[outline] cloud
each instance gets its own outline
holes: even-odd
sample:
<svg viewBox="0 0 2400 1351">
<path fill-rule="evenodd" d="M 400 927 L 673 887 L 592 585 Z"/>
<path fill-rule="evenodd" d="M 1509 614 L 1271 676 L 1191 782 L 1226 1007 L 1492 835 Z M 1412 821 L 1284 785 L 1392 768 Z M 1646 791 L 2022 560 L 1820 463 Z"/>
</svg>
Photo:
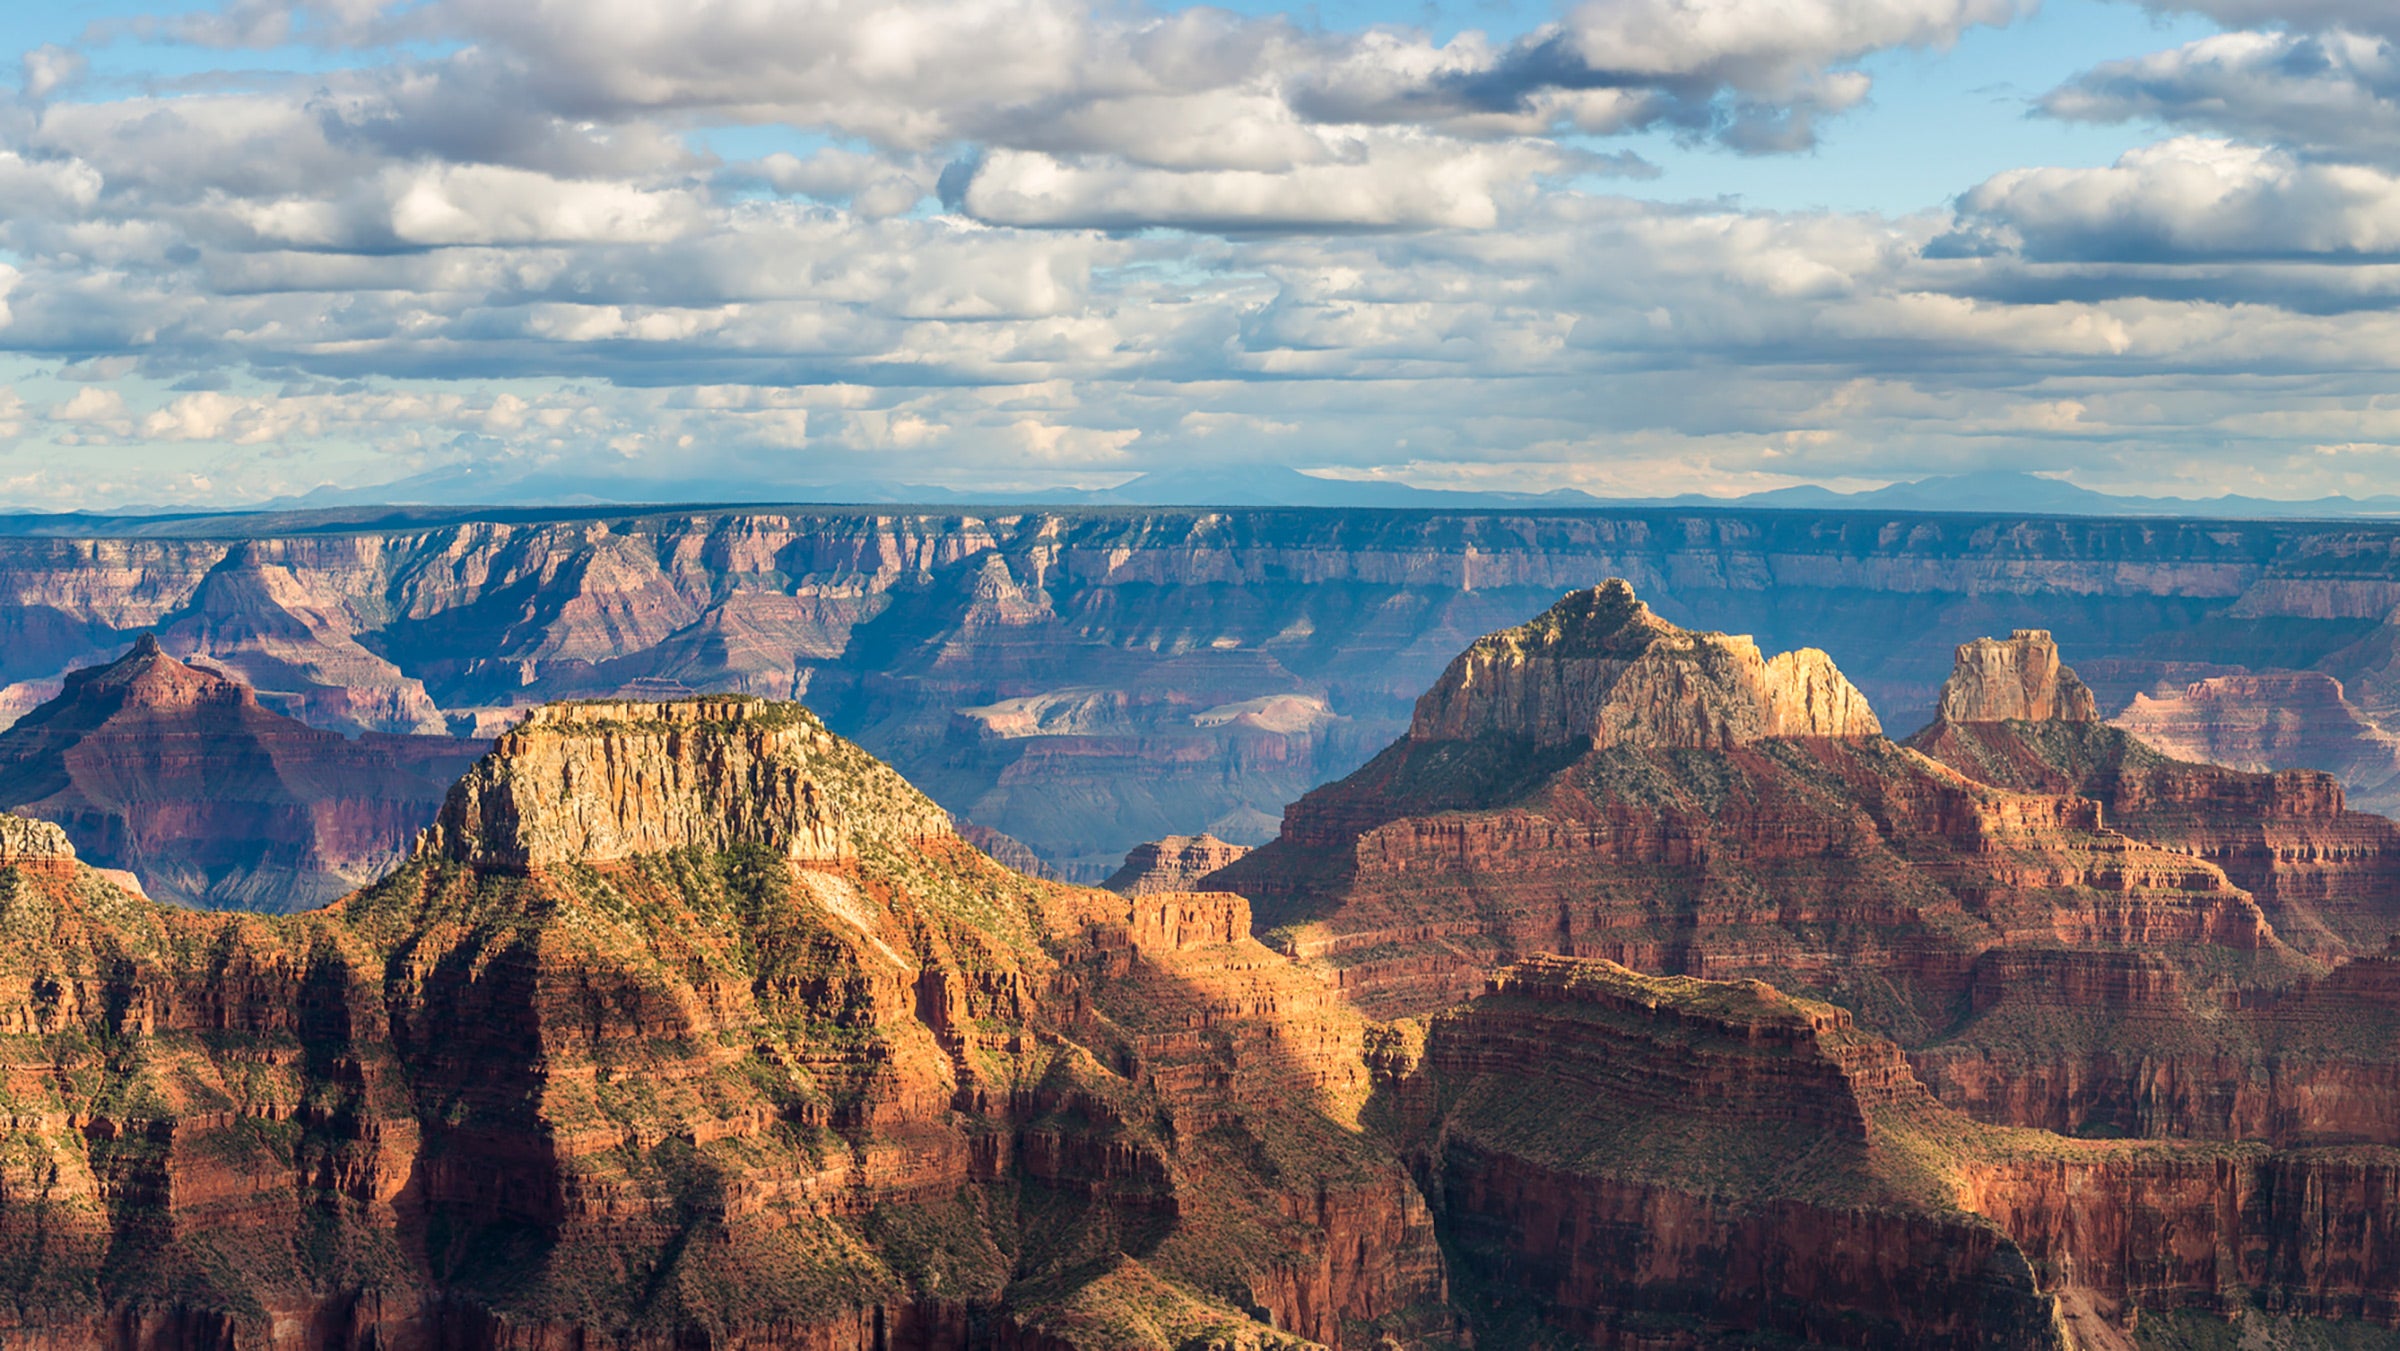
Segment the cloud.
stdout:
<svg viewBox="0 0 2400 1351">
<path fill-rule="evenodd" d="M 2383 0 L 2144 0 L 2146 7 L 2160 12 L 2202 14 L 2230 28 L 2282 27 L 2297 31 L 2319 31 L 2335 29 L 2400 37 L 2400 12 Z"/>
<path fill-rule="evenodd" d="M 2372 167 L 2306 162 L 2286 152 L 2212 139 L 2184 137 L 2137 149 L 2105 168 L 2011 170 L 1968 191 L 1959 201 L 1959 229 L 1934 246 L 1935 253 L 2014 252 L 2035 260 L 2134 263 L 2293 258 L 2400 259 L 2400 177 Z"/>
<path fill-rule="evenodd" d="M 27 51 L 21 57 L 21 88 L 27 100 L 42 100 L 79 80 L 88 69 L 88 58 L 81 52 L 54 44 L 43 44 Z"/>
<path fill-rule="evenodd" d="M 1499 220 L 1501 198 L 1536 174 L 1557 170 L 1566 159 L 1544 146 L 1522 142 L 1459 147 L 1407 138 L 1380 137 L 1358 144 L 1354 157 L 1273 172 L 1244 169 L 1181 173 L 1127 166 L 1119 162 L 1079 163 L 1030 152 L 995 152 L 981 160 L 959 197 L 961 207 L 980 220 L 1006 225 L 1120 228 L 1163 226 L 1220 231 L 1491 227 Z"/>
<path fill-rule="evenodd" d="M 1626 0 L 1569 7 L 1522 40 L 1321 29 L 1201 8 L 1171 13 L 1040 0 L 427 1 L 397 6 L 244 2 L 169 25 L 195 43 L 317 42 L 307 75 L 228 74 L 131 93 L 83 85 L 0 109 L 0 383 L 21 393 L 1 410 L 0 491 L 48 504 L 246 498 L 451 470 L 824 480 L 895 478 L 1005 486 L 1122 473 L 1195 455 L 1503 486 L 1757 485 L 1957 470 L 1999 453 L 2033 468 L 2334 482 L 2367 461 L 2314 451 L 2383 435 L 2357 414 L 2400 372 L 2393 166 L 2343 148 L 2378 138 L 2375 52 L 2325 28 L 2225 36 L 2084 77 L 2080 117 L 2222 116 L 2228 137 L 2179 137 L 2099 168 L 2014 170 L 1922 215 L 1766 211 L 1610 197 L 1595 179 L 1647 167 L 1594 139 L 1651 127 L 1752 151 L 1794 147 L 1869 94 L 1864 58 L 2016 18 L 2015 0 Z M 2280 64 L 2370 92 L 2313 120 L 2174 81 L 2268 81 Z"/>
<path fill-rule="evenodd" d="M 2332 158 L 2400 165 L 2400 54 L 2389 39 L 2366 36 L 2355 30 L 2334 29 L 2320 32 L 2249 31 L 2218 34 L 2171 49 L 2093 68 L 2045 96 L 2039 106 L 2051 116 L 2077 121 L 2120 122 L 2146 118 Z"/>
</svg>

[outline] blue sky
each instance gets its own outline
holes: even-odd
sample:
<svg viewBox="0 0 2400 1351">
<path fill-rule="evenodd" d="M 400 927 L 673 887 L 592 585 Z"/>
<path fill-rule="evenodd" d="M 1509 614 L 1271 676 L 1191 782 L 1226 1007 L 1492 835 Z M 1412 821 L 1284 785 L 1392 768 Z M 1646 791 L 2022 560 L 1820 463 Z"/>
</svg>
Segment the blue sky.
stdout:
<svg viewBox="0 0 2400 1351">
<path fill-rule="evenodd" d="M 173 11 L 110 1 L 0 10 L 0 37 L 22 56 L 0 123 L 0 503 L 55 508 L 260 502 L 333 484 L 547 496 L 881 479 L 979 488 L 1109 483 L 1150 468 L 1257 463 L 1439 486 L 1731 493 L 1804 482 L 1850 487 L 1981 468 L 2031 468 L 2113 491 L 2291 496 L 2400 490 L 2394 295 L 2400 292 L 2400 21 L 2379 2 L 2024 0 L 1639 0 L 1163 9 L 1054 0 L 245 0 Z"/>
</svg>

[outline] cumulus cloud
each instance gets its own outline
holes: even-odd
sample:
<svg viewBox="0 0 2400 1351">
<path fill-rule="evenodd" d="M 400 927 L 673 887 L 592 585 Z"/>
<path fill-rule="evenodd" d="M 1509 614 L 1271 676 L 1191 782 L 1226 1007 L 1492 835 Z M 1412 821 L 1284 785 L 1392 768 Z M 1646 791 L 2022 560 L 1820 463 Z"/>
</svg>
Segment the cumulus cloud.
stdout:
<svg viewBox="0 0 2400 1351">
<path fill-rule="evenodd" d="M 1281 172 L 1235 170 L 1177 173 L 1110 162 L 1080 163 L 1033 152 L 998 151 L 982 160 L 958 196 L 961 207 L 981 220 L 1008 225 L 1130 227 L 1161 225 L 1205 230 L 1488 227 L 1499 221 L 1499 199 L 1536 174 L 1556 170 L 1566 159 L 1545 146 L 1522 143 L 1457 147 L 1405 138 L 1360 143 L 1355 159 L 1307 164 Z"/>
<path fill-rule="evenodd" d="M 2400 37 L 2400 12 L 2383 0 L 2143 0 L 2148 8 L 2162 12 L 2200 14 L 2229 27 L 2253 28 L 2275 26 L 2305 31 L 2335 29 Z"/>
<path fill-rule="evenodd" d="M 2188 136 L 2137 149 L 2105 168 L 2012 170 L 1982 183 L 1959 199 L 1961 229 L 1933 246 L 1937 255 L 2009 250 L 2043 261 L 2157 262 L 2297 258 L 2400 259 L 2400 178 L 2376 168 L 2302 161 L 2285 151 Z"/>
<path fill-rule="evenodd" d="M 1644 165 L 1590 151 L 1591 138 L 1656 127 L 1753 151 L 1796 147 L 1869 93 L 1861 58 L 2014 19 L 2016 0 L 1589 0 L 1515 42 L 1386 28 L 1344 33 L 1199 8 L 1171 14 L 1046 0 L 431 0 L 401 5 L 243 1 L 152 28 L 207 44 L 317 42 L 327 69 L 119 95 L 65 83 L 0 115 L 0 383 L 0 493 L 97 502 L 307 491 L 328 475 L 373 482 L 461 467 L 809 479 L 1111 477 L 1181 457 L 1305 456 L 1351 474 L 1618 490 L 1734 487 L 1963 468 L 2001 444 L 2028 467 L 2202 463 L 2238 443 L 2242 465 L 2299 464 L 2297 445 L 2368 443 L 2376 426 L 2340 415 L 2400 369 L 2394 166 L 2342 163 L 2335 133 L 2254 121 L 2144 149 L 2102 169 L 2022 169 L 1923 216 L 1768 212 L 1612 198 L 1593 179 Z M 2051 101 L 2064 116 L 2168 116 L 2174 80 L 2255 78 L 2311 60 L 2371 94 L 2380 56 L 2326 28 L 2236 35 L 2094 73 Z M 2287 417 L 2230 424 L 2240 381 L 2273 381 Z M 2370 96 L 2317 120 L 2380 126 Z M 2194 91 L 2179 118 L 2240 102 Z"/>
<path fill-rule="evenodd" d="M 41 100 L 80 79 L 88 68 L 88 58 L 81 52 L 55 44 L 45 44 L 26 51 L 21 57 L 21 89 L 28 99 Z"/>
<path fill-rule="evenodd" d="M 2047 95 L 2040 105 L 2049 114 L 2070 120 L 2112 122 L 2148 118 L 2330 157 L 2391 164 L 2400 163 L 2400 56 L 2390 39 L 2366 36 L 2355 30 L 2335 29 L 2320 32 L 2248 31 L 2218 34 L 2171 49 L 2094 68 Z"/>
</svg>

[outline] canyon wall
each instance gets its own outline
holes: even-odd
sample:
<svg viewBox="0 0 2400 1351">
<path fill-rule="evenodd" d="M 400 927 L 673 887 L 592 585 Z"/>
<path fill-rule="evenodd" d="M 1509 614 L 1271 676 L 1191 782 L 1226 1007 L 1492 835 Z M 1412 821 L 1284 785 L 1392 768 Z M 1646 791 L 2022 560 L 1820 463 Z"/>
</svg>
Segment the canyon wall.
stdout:
<svg viewBox="0 0 2400 1351">
<path fill-rule="evenodd" d="M 1606 962 L 1542 958 L 1497 974 L 1481 999 L 1435 1017 L 1410 1045 L 1386 1047 L 1373 1113 L 1416 1167 L 1459 1255 L 1462 1291 L 1527 1301 L 1584 1344 L 1613 1347 L 1761 1345 L 2133 1348 L 2145 1322 L 2191 1310 L 2216 1318 L 2258 1310 L 2346 1320 L 2366 1337 L 2388 1342 L 2400 1326 L 2400 1257 L 2384 1239 L 2400 1221 L 2400 1152 L 2389 1148 L 2279 1151 L 2260 1145 L 2079 1141 L 1971 1121 L 1935 1103 L 1892 1043 L 1860 1033 L 1845 1010 L 1788 997 L 1762 984 L 1647 977 Z"/>
<path fill-rule="evenodd" d="M 1428 1211 L 1404 1168 L 1361 1129 L 1364 1024 L 1339 999 L 1249 937 L 1246 904 L 1223 894 L 1126 899 L 1008 873 L 963 843 L 934 804 L 795 705 L 720 699 L 547 708 L 524 722 L 448 797 L 438 830 L 393 874 L 331 907 L 292 917 L 209 914 L 144 901 L 83 867 L 55 827 L 0 817 L 0 1304 L 0 1341 L 13 1347 L 508 1348 L 735 1346 L 808 1348 L 1405 1345 L 1446 1333 L 1444 1270 Z"/>
<path fill-rule="evenodd" d="M 2111 712 L 2170 679 L 2324 665 L 2377 717 L 2397 648 L 2380 625 L 2400 600 L 2400 526 L 1660 510 L 1464 514 L 1414 511 L 1015 509 L 994 512 L 813 508 L 633 514 L 513 512 L 506 519 L 380 528 L 295 514 L 260 520 L 253 538 L 176 538 L 165 521 L 132 538 L 0 537 L 0 713 L 38 703 L 66 670 L 114 658 L 142 630 L 253 685 L 268 708 L 346 731 L 497 733 L 530 705 L 557 697 L 652 697 L 719 690 L 801 698 L 962 816 L 1021 840 L 1061 871 L 1097 881 L 1140 841 L 1204 831 L 1243 845 L 1270 839 L 1284 803 L 1362 763 L 1409 726 L 1414 701 L 1475 638 L 1540 614 L 1564 591 L 1620 576 L 1677 624 L 1754 636 L 1761 651 L 1821 647 L 1899 734 L 1929 719 L 1955 643 L 2016 627 L 2047 628 Z"/>
</svg>

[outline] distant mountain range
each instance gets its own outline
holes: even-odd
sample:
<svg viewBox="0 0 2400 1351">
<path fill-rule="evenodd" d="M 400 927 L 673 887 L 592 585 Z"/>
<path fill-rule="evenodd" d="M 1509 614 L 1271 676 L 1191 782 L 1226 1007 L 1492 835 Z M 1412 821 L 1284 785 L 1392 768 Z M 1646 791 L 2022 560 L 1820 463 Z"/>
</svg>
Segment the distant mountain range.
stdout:
<svg viewBox="0 0 2400 1351">
<path fill-rule="evenodd" d="M 1333 479 L 1271 464 L 1155 470 L 1108 488 L 981 492 L 882 479 L 803 484 L 708 478 L 677 480 L 613 478 L 546 471 L 511 478 L 489 469 L 447 471 L 365 488 L 325 488 L 248 507 L 197 511 L 164 507 L 129 507 L 107 513 L 28 513 L 0 517 L 0 534 L 185 533 L 228 519 L 283 521 L 277 528 L 369 527 L 474 517 L 555 519 L 562 514 L 613 514 L 626 506 L 659 505 L 1193 506 L 1474 510 L 1671 508 L 1910 511 L 1983 514 L 2252 519 L 2400 519 L 2400 494 L 2289 500 L 2239 495 L 2193 498 L 2110 494 L 2029 473 L 1996 471 L 1934 477 L 1851 493 L 1809 485 L 1724 497 L 1695 494 L 1647 498 L 1605 498 L 1571 488 L 1538 493 L 1428 489 L 1397 482 Z"/>
</svg>

